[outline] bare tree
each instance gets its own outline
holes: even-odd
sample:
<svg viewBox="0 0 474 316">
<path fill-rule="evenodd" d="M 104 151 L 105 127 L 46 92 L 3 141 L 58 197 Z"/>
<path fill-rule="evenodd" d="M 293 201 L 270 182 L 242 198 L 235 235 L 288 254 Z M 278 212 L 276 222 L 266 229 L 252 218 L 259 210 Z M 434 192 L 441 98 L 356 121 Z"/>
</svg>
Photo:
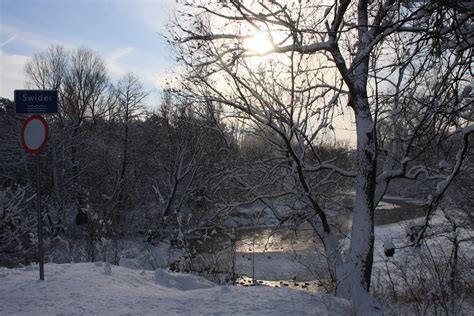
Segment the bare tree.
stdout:
<svg viewBox="0 0 474 316">
<path fill-rule="evenodd" d="M 469 152 L 469 136 L 473 133 L 472 115 L 466 112 L 472 100 L 471 92 L 461 93 L 466 85 L 472 68 L 472 5 L 466 2 L 451 3 L 422 1 L 407 4 L 397 1 L 291 1 L 283 3 L 276 1 L 230 1 L 204 5 L 190 1 L 171 29 L 170 41 L 175 45 L 180 60 L 186 67 L 185 80 L 181 88 L 197 99 L 219 103 L 226 106 L 234 117 L 267 133 L 264 139 L 277 148 L 265 162 L 266 174 L 284 179 L 283 191 L 272 196 L 294 195 L 299 197 L 308 207 L 307 219 L 324 244 L 330 272 L 336 283 L 336 295 L 353 300 L 359 314 L 376 311 L 377 307 L 368 293 L 371 281 L 374 243 L 374 211 L 393 179 L 404 178 L 416 181 L 423 175 L 433 181 L 433 192 L 428 198 L 427 222 L 447 187 L 457 174 Z M 333 174 L 354 179 L 355 201 L 353 208 L 351 240 L 348 255 L 342 256 L 331 219 L 331 212 L 318 192 L 321 187 L 332 185 Z M 332 159 L 321 159 L 315 142 L 334 130 L 339 116 L 344 117 L 344 126 L 352 132 L 356 141 L 356 160 L 352 168 L 342 168 Z M 434 145 L 449 137 L 457 137 L 460 141 L 449 172 L 433 168 L 432 161 L 416 159 L 431 151 L 428 144 Z M 380 138 L 390 137 L 390 146 L 381 147 Z M 389 126 L 382 135 L 377 135 L 378 126 Z M 393 92 L 387 99 L 382 97 L 390 86 Z M 426 82 L 435 72 L 438 80 Z"/>
<path fill-rule="evenodd" d="M 122 166 L 121 164 L 120 177 L 122 183 L 124 181 L 127 164 L 127 156 L 129 137 L 129 125 L 131 120 L 139 118 L 144 112 L 144 101 L 148 94 L 145 92 L 143 87 L 138 78 L 130 73 L 124 76 L 119 82 L 117 87 L 119 111 L 121 112 L 119 115 L 124 125 L 123 147 Z"/>
<path fill-rule="evenodd" d="M 96 53 L 86 48 L 80 48 L 70 51 L 61 46 L 53 46 L 44 52 L 35 55 L 32 60 L 25 65 L 25 72 L 28 78 L 27 86 L 38 89 L 44 89 L 57 90 L 59 93 L 59 104 L 60 110 L 58 114 L 59 119 L 63 122 L 67 120 L 72 121 L 74 126 L 79 126 L 85 118 L 91 118 L 103 115 L 107 104 L 104 98 L 105 93 L 109 87 L 109 80 L 106 73 L 105 61 Z"/>
<path fill-rule="evenodd" d="M 77 217 L 85 220 L 87 216 L 85 212 L 87 201 L 88 185 L 84 179 L 84 174 L 94 163 L 88 156 L 93 138 L 89 128 L 85 130 L 84 125 L 94 126 L 98 119 L 106 119 L 106 116 L 115 102 L 113 91 L 110 86 L 104 60 L 98 54 L 86 48 L 78 48 L 74 50 L 68 50 L 60 46 L 53 46 L 44 52 L 36 55 L 25 66 L 25 71 L 28 78 L 28 86 L 32 88 L 57 90 L 59 95 L 57 114 L 48 118 L 51 127 L 51 131 L 48 149 L 52 158 L 52 180 L 56 195 L 55 199 L 60 202 L 60 209 L 66 209 L 69 203 L 73 200 L 77 208 Z M 64 213 L 57 221 L 64 221 Z"/>
<path fill-rule="evenodd" d="M 114 189 L 109 207 L 112 213 L 112 223 L 111 227 L 115 236 L 119 231 L 118 226 L 122 221 L 124 217 L 123 213 L 128 195 L 127 191 L 133 187 L 128 185 L 131 177 L 127 176 L 129 169 L 130 141 L 130 126 L 134 120 L 139 119 L 145 112 L 145 100 L 148 94 L 145 91 L 139 79 L 129 72 L 119 81 L 116 88 L 117 98 L 117 104 L 115 108 L 115 113 L 119 126 L 122 133 L 120 137 L 122 141 L 119 169 L 116 178 Z"/>
<path fill-rule="evenodd" d="M 207 103 L 207 114 L 200 116 L 194 108 L 194 104 L 180 100 L 173 100 L 171 94 L 165 93 L 166 98 L 160 115 L 145 112 L 146 93 L 138 78 L 128 73 L 114 86 L 110 85 L 103 60 L 96 53 L 84 48 L 70 51 L 60 47 L 53 47 L 45 52 L 37 55 L 25 67 L 31 86 L 40 89 L 55 89 L 59 91 L 59 114 L 48 116 L 51 134 L 45 158 L 50 160 L 43 173 L 43 182 L 50 191 L 44 192 L 47 227 L 54 234 L 64 236 L 75 247 L 87 249 L 84 254 L 86 260 L 98 259 L 98 249 L 110 246 L 109 239 L 136 238 L 145 233 L 161 232 L 157 239 L 178 239 L 187 247 L 189 238 L 201 235 L 220 224 L 220 219 L 212 204 L 221 197 L 217 192 L 224 177 L 220 177 L 232 142 L 215 109 Z M 19 122 L 10 120 L 10 114 L 0 113 L 12 126 L 8 128 L 8 142 L 12 141 Z M 105 258 L 118 263 L 117 241 L 111 257 Z M 1 133 L 7 140 L 7 133 Z M 7 129 L 2 125 L 2 131 Z"/>
<path fill-rule="evenodd" d="M 156 131 L 152 136 L 159 142 L 150 154 L 151 162 L 158 168 L 152 175 L 153 182 L 154 198 L 158 207 L 158 217 L 157 226 L 160 230 L 161 238 L 166 236 L 166 223 L 175 223 L 169 226 L 175 228 L 177 222 L 182 230 L 182 239 L 188 234 L 199 232 L 203 226 L 212 227 L 213 216 L 219 196 L 217 192 L 222 181 L 220 176 L 227 157 L 229 157 L 229 152 L 224 138 L 220 130 L 212 123 L 197 116 L 193 110 L 196 105 L 187 104 L 181 100 L 173 99 L 170 92 L 166 92 L 161 113 L 155 117 L 149 118 L 150 124 L 156 119 L 160 124 L 153 124 Z M 184 218 L 189 216 L 188 221 L 184 222 Z M 214 219 L 215 225 L 220 224 Z"/>
</svg>

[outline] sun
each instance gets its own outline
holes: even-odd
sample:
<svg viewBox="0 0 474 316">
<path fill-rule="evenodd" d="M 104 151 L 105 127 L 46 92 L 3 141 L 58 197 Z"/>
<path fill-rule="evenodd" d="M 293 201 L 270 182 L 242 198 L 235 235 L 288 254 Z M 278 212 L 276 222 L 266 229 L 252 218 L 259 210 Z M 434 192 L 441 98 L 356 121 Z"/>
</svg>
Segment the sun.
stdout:
<svg viewBox="0 0 474 316">
<path fill-rule="evenodd" d="M 274 49 L 274 45 L 270 37 L 267 33 L 261 31 L 257 31 L 257 32 L 245 40 L 244 39 L 243 45 L 245 49 L 256 53 L 260 55 L 266 54 Z"/>
</svg>

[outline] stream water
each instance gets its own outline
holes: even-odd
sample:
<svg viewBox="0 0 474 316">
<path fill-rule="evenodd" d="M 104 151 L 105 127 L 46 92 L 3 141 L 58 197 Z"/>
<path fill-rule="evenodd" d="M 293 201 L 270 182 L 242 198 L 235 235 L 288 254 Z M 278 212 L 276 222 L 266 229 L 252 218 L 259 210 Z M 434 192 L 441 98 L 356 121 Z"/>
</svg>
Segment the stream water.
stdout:
<svg viewBox="0 0 474 316">
<path fill-rule="evenodd" d="M 308 223 L 295 227 L 263 228 L 248 228 L 237 230 L 233 241 L 229 240 L 215 239 L 200 246 L 198 251 L 205 262 L 212 263 L 222 271 L 233 271 L 240 277 L 237 281 L 237 285 L 248 286 L 263 284 L 278 287 L 283 286 L 294 287 L 302 290 L 313 291 L 318 291 L 325 286 L 320 280 L 326 277 L 317 274 L 321 271 L 317 267 L 325 267 L 323 248 L 320 241 Z M 417 204 L 398 200 L 386 199 L 380 208 L 375 211 L 375 225 L 384 225 L 417 218 L 424 215 L 423 209 Z M 351 225 L 350 220 L 346 220 L 343 225 L 348 229 Z"/>
</svg>

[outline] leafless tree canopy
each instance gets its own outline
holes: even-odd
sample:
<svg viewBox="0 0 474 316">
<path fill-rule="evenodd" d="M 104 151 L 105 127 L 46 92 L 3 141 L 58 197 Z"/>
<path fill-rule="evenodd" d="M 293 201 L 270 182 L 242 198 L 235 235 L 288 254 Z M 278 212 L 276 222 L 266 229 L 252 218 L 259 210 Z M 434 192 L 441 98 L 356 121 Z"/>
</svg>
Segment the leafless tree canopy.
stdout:
<svg viewBox="0 0 474 316">
<path fill-rule="evenodd" d="M 360 293 L 369 290 L 373 256 L 373 211 L 394 179 L 430 180 L 433 189 L 427 200 L 427 223 L 448 186 L 461 169 L 463 162 L 468 156 L 472 131 L 472 19 L 473 7 L 469 2 L 391 1 L 362 1 L 220 1 L 215 3 L 185 2 L 185 9 L 172 27 L 170 38 L 186 71 L 182 91 L 201 101 L 223 104 L 233 118 L 259 131 L 267 143 L 277 147 L 266 158 L 264 167 L 285 178 L 282 191 L 291 192 L 305 203 L 309 210 L 306 216 L 324 243 L 331 272 L 337 284 L 336 294 L 354 300 L 362 313 L 366 301 Z M 331 210 L 326 207 L 320 187 L 332 185 L 333 175 L 354 179 L 355 198 L 350 250 L 346 257 L 340 254 L 331 221 Z M 355 164 L 341 167 L 336 156 L 322 159 L 317 144 L 324 136 L 331 132 L 342 115 L 344 119 L 342 125 L 354 135 L 356 150 Z M 437 163 L 442 160 L 448 161 L 450 168 L 442 170 Z M 426 224 L 417 237 L 421 239 L 426 229 Z M 450 149 L 440 153 L 450 143 Z"/>
</svg>

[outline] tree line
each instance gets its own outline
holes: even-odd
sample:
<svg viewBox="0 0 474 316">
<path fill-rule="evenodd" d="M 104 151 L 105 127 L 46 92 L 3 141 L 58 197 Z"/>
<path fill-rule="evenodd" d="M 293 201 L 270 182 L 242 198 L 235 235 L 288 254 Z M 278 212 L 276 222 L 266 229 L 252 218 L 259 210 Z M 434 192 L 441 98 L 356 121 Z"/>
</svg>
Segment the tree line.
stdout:
<svg viewBox="0 0 474 316">
<path fill-rule="evenodd" d="M 260 161 L 264 161 L 269 151 L 278 150 L 265 142 L 265 131 L 245 130 L 236 122 L 225 120 L 222 107 L 209 101 L 199 102 L 170 89 L 164 91 L 161 104 L 153 109 L 147 102 L 147 93 L 137 77 L 129 72 L 114 85 L 107 72 L 104 61 L 98 54 L 86 48 L 68 50 L 60 46 L 54 46 L 34 56 L 25 66 L 29 89 L 58 90 L 58 113 L 45 116 L 51 129 L 46 151 L 42 154 L 41 173 L 43 217 L 47 237 L 53 249 L 56 237 L 72 242 L 76 240 L 86 241 L 87 250 L 82 260 L 99 260 L 97 248 L 101 241 L 131 238 L 140 238 L 154 243 L 163 240 L 178 240 L 183 248 L 187 248 L 186 238 L 198 238 L 214 229 L 226 230 L 222 222 L 239 205 L 263 199 L 251 188 L 266 185 L 270 196 L 277 183 L 266 180 Z M 2 191 L 1 260 L 4 265 L 11 266 L 36 260 L 35 214 L 34 201 L 36 182 L 33 158 L 22 149 L 19 140 L 22 123 L 27 116 L 15 113 L 13 101 L 2 97 L 0 110 L 2 150 L 0 156 L 0 168 Z M 328 153 L 336 150 L 347 163 L 347 145 L 336 146 L 326 145 Z M 116 253 L 111 260 L 117 263 L 119 259 Z"/>
<path fill-rule="evenodd" d="M 86 239 L 90 241 L 89 260 L 95 260 L 94 243 L 102 238 L 113 239 L 152 235 L 156 239 L 175 239 L 180 230 L 201 225 L 213 220 L 207 209 L 221 199 L 222 177 L 234 147 L 232 134 L 229 128 L 219 120 L 217 111 L 197 115 L 192 105 L 173 97 L 171 93 L 165 91 L 161 106 L 153 110 L 146 102 L 147 93 L 136 76 L 127 74 L 115 84 L 111 82 L 103 60 L 97 53 L 85 48 L 70 50 L 55 46 L 37 55 L 25 66 L 29 88 L 36 89 L 58 90 L 59 97 L 57 114 L 47 116 L 50 132 L 47 149 L 42 155 L 41 171 L 43 218 L 49 237 L 61 236 L 66 239 Z M 13 102 L 2 97 L 0 114 L 1 138 L 0 168 L 2 191 L 1 259 L 3 264 L 12 265 L 35 261 L 34 212 L 32 197 L 35 193 L 35 171 L 31 156 L 24 152 L 19 141 L 21 127 L 25 116 L 15 114 Z"/>
</svg>

